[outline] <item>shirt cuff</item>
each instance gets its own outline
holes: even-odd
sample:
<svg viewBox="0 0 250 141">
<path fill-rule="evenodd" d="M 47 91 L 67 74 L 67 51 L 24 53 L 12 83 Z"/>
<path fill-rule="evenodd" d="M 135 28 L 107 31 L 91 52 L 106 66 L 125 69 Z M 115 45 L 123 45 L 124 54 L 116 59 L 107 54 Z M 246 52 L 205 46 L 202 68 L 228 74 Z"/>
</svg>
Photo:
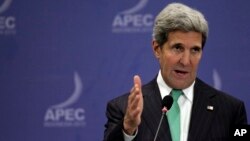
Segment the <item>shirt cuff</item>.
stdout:
<svg viewBox="0 0 250 141">
<path fill-rule="evenodd" d="M 123 133 L 124 141 L 132 141 L 136 136 L 138 132 L 138 130 L 136 130 L 135 134 L 131 136 L 132 135 L 127 135 L 123 130 Z"/>
</svg>

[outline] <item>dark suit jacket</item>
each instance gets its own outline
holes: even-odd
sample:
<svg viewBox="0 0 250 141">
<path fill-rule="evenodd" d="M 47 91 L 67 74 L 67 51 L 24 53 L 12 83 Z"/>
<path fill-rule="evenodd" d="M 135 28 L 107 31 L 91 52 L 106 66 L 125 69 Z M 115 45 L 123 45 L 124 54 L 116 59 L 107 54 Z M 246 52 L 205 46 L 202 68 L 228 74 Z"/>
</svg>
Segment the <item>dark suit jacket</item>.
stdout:
<svg viewBox="0 0 250 141">
<path fill-rule="evenodd" d="M 230 136 L 230 130 L 234 125 L 243 124 L 247 124 L 247 119 L 245 107 L 243 102 L 233 97 L 215 89 L 201 81 L 198 77 L 194 86 L 194 96 L 188 136 L 188 141 L 228 141 Z M 159 89 L 157 83 L 155 79 L 150 82 L 142 87 L 143 96 L 144 100 L 144 106 L 141 123 L 138 129 L 138 133 L 134 141 L 153 141 L 162 113 L 161 112 L 161 98 Z M 126 109 L 127 105 L 128 93 L 112 100 L 108 103 L 107 108 L 106 115 L 108 119 L 107 123 L 105 124 L 104 141 L 123 141 L 123 119 Z M 171 141 L 171 136 L 168 123 L 166 118 L 162 123 L 158 136 L 157 141 Z M 208 110 L 206 106 L 213 106 L 213 110 Z"/>
</svg>

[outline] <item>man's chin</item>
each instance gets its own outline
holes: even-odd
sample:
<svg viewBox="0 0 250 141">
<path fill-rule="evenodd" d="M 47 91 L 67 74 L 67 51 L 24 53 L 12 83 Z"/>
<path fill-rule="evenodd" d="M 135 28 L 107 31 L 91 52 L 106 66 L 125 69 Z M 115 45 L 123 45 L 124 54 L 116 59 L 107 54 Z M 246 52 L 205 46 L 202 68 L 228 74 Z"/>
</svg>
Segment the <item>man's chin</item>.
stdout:
<svg viewBox="0 0 250 141">
<path fill-rule="evenodd" d="M 193 81 L 181 80 L 177 80 L 171 84 L 173 85 L 169 87 L 171 87 L 175 89 L 185 89 L 192 85 Z"/>
</svg>

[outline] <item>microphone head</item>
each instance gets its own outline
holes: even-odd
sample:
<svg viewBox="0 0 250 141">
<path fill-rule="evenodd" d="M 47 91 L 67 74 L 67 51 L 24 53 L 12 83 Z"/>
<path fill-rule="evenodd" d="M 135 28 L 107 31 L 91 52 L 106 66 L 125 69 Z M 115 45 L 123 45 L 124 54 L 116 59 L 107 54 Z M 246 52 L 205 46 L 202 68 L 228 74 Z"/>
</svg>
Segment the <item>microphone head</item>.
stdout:
<svg viewBox="0 0 250 141">
<path fill-rule="evenodd" d="M 164 97 L 162 101 L 162 107 L 166 107 L 168 111 L 170 109 L 173 103 L 173 99 L 171 95 L 168 95 Z"/>
</svg>

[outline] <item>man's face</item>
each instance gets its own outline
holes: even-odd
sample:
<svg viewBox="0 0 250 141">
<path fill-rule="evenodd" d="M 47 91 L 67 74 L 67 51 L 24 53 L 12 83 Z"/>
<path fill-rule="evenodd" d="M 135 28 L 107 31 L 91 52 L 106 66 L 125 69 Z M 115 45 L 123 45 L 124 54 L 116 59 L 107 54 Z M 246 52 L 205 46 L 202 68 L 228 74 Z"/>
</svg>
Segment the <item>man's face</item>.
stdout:
<svg viewBox="0 0 250 141">
<path fill-rule="evenodd" d="M 200 60 L 202 56 L 202 34 L 200 33 L 191 31 L 191 32 L 174 31 L 170 33 L 168 37 L 168 41 L 164 43 L 162 47 L 160 47 L 156 41 L 153 41 L 153 47 L 154 53 L 156 57 L 159 61 L 161 72 L 161 73 L 166 84 L 171 87 L 177 89 L 184 89 L 190 86 L 194 81 L 196 77 L 198 67 Z"/>
</svg>

